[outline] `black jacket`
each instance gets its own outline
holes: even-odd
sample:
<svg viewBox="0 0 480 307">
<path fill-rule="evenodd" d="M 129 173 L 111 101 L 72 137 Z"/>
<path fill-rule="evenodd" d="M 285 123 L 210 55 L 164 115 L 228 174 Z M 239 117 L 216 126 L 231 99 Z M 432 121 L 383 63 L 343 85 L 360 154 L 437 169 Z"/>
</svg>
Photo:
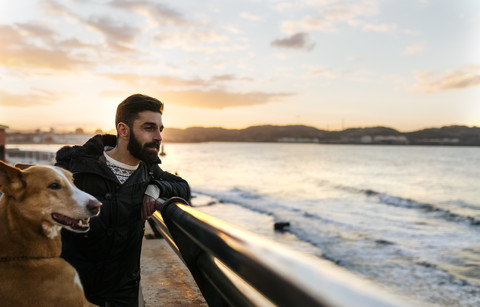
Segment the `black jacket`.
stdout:
<svg viewBox="0 0 480 307">
<path fill-rule="evenodd" d="M 158 166 L 159 160 L 150 165 L 141 162 L 138 168 L 128 179 L 125 183 L 121 184 L 113 173 L 106 165 L 103 153 L 105 145 L 115 147 L 116 141 L 115 135 L 97 135 L 82 146 L 64 147 L 57 152 L 56 165 L 73 172 L 75 185 L 95 197 L 103 203 L 99 216 L 92 218 L 90 222 L 90 231 L 84 234 L 62 231 L 62 257 L 74 266 L 79 273 L 87 297 L 100 297 L 105 298 L 114 297 L 125 291 L 137 288 L 140 278 L 140 256 L 144 231 L 144 223 L 140 216 L 140 210 L 147 185 L 152 183 L 157 185 L 160 189 L 160 196 L 167 198 L 175 196 L 190 200 L 190 189 L 188 183 L 179 177 L 163 171 Z"/>
</svg>

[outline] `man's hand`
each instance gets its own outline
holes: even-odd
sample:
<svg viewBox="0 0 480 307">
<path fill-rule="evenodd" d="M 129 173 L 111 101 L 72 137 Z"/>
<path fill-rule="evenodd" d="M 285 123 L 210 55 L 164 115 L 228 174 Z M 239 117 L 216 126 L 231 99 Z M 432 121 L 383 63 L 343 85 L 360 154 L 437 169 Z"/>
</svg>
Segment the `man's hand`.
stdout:
<svg viewBox="0 0 480 307">
<path fill-rule="evenodd" d="M 154 198 L 148 195 L 144 195 L 143 203 L 141 209 L 141 217 L 143 221 L 147 220 L 152 216 L 156 209 L 155 204 L 156 202 Z"/>
</svg>

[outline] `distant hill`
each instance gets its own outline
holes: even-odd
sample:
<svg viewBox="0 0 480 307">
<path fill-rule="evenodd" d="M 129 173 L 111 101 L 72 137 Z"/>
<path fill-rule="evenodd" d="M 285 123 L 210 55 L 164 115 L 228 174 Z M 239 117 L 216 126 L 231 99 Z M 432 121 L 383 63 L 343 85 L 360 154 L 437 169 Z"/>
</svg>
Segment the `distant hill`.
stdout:
<svg viewBox="0 0 480 307">
<path fill-rule="evenodd" d="M 351 128 L 340 131 L 327 131 L 304 125 L 290 125 L 284 126 L 265 125 L 261 126 L 253 126 L 243 129 L 228 129 L 217 127 L 192 127 L 184 129 L 166 128 L 162 134 L 164 142 L 278 142 L 301 143 L 346 144 L 389 144 L 432 145 L 461 145 L 480 146 L 480 127 L 454 126 L 447 126 L 439 128 L 431 128 L 410 132 L 401 132 L 388 127 L 377 127 Z M 33 133 L 15 132 L 7 132 L 6 138 L 7 144 L 33 143 L 40 144 L 82 144 L 93 135 L 89 134 L 67 133 L 61 134 L 51 131 L 47 132 L 37 131 Z"/>
<path fill-rule="evenodd" d="M 480 127 L 454 126 L 445 126 L 447 127 L 425 129 L 413 132 L 405 133 L 403 134 L 406 136 L 416 144 L 422 144 L 441 143 L 446 144 L 453 143 L 457 142 L 462 145 L 480 145 Z"/>
<path fill-rule="evenodd" d="M 170 128 L 165 129 L 163 136 L 165 142 L 290 142 L 313 143 L 386 144 L 451 145 L 480 145 L 480 127 L 450 126 L 438 128 L 432 128 L 411 132 L 404 133 L 388 127 L 351 128 L 340 131 L 327 131 L 308 126 L 300 125 L 277 126 L 271 125 L 262 126 L 254 126 L 243 129 L 229 129 L 214 127 L 210 128 L 202 127 L 193 127 L 184 129 Z"/>
<path fill-rule="evenodd" d="M 215 127 L 211 128 L 199 127 L 193 127 L 184 129 L 170 128 L 166 128 L 162 136 L 166 142 L 199 142 L 214 141 L 253 142 L 277 142 L 285 138 L 299 138 L 318 139 L 325 136 L 326 132 L 315 128 L 301 125 L 283 126 L 278 126 L 267 125 L 263 126 L 254 126 L 243 129 L 228 129 Z"/>
</svg>

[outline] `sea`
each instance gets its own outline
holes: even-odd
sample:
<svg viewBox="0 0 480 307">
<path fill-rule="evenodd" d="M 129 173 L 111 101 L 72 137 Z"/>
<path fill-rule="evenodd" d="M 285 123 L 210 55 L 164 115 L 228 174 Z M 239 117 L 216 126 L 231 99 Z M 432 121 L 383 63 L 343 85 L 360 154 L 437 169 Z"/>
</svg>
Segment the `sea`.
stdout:
<svg viewBox="0 0 480 307">
<path fill-rule="evenodd" d="M 190 183 L 193 196 L 192 205 L 203 212 L 307 254 L 327 260 L 390 291 L 428 305 L 439 306 L 480 306 L 480 147 L 440 146 L 356 145 L 303 144 L 293 143 L 213 143 L 169 143 L 164 145 L 166 154 L 162 159 L 161 169 L 178 174 Z M 16 148 L 56 151 L 61 145 L 7 145 Z M 275 222 L 287 222 L 291 225 L 280 231 L 274 231 Z"/>
</svg>

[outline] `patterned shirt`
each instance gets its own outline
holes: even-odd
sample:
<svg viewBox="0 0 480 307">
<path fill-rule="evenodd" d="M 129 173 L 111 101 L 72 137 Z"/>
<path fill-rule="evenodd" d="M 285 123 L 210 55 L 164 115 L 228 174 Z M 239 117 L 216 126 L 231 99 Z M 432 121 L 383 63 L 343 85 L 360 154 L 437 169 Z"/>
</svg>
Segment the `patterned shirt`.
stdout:
<svg viewBox="0 0 480 307">
<path fill-rule="evenodd" d="M 135 166 L 131 166 L 118 161 L 112 158 L 104 151 L 104 155 L 106 159 L 106 165 L 110 168 L 117 178 L 121 184 L 124 184 L 127 180 L 139 166 L 139 164 Z M 147 186 L 145 194 L 150 196 L 156 200 L 159 196 L 160 192 L 160 188 L 155 185 L 151 184 Z"/>
<path fill-rule="evenodd" d="M 134 171 L 138 168 L 138 164 L 135 166 L 131 166 L 120 162 L 112 158 L 105 152 L 104 151 L 104 155 L 107 161 L 106 162 L 107 167 L 109 167 L 115 175 L 121 184 L 124 184 L 128 178 L 132 175 Z"/>
</svg>

